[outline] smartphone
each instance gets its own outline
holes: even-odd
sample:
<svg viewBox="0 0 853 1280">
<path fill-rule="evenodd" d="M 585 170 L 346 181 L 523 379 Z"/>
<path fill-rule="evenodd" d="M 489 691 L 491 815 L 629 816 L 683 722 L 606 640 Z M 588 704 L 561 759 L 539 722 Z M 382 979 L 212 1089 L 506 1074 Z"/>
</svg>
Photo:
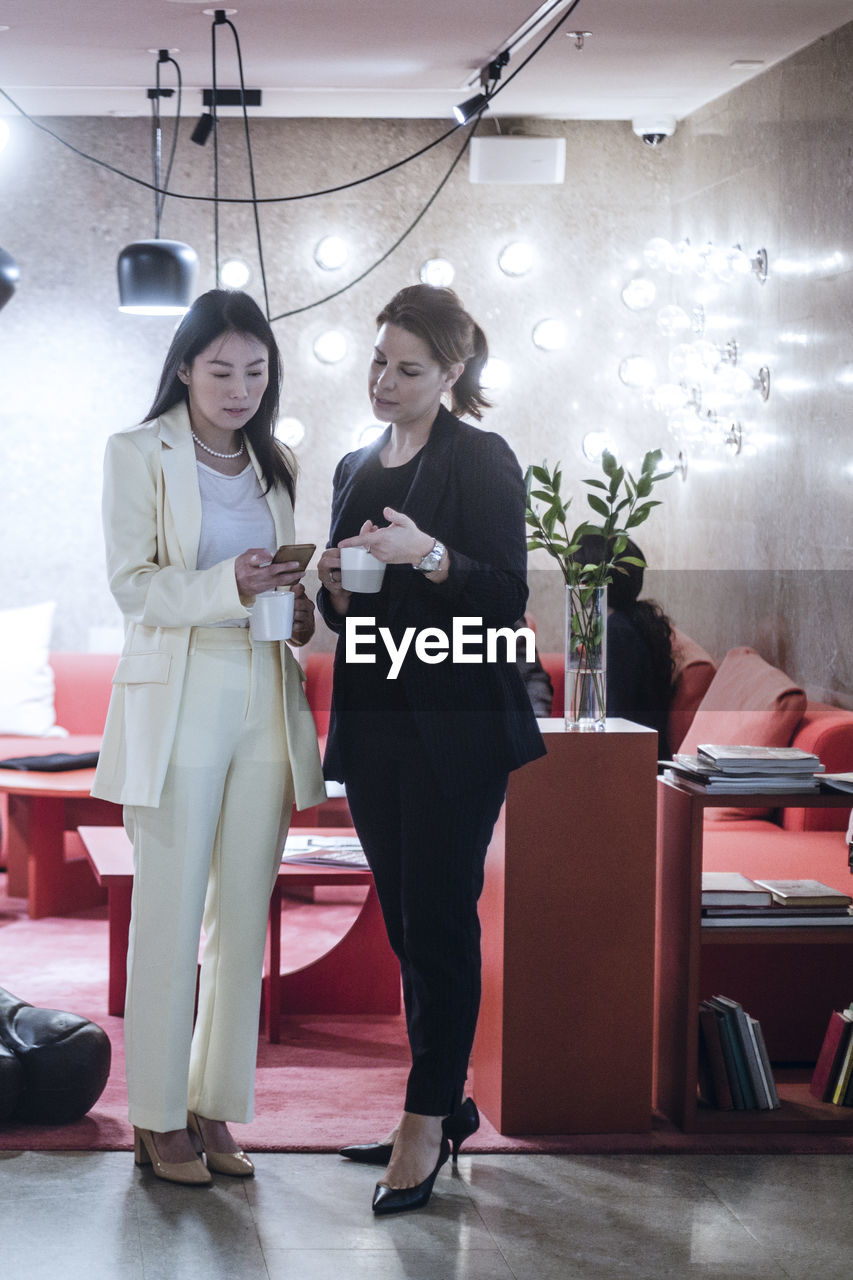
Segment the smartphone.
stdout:
<svg viewBox="0 0 853 1280">
<path fill-rule="evenodd" d="M 316 544 L 287 544 L 279 547 L 273 558 L 273 563 L 298 562 L 300 571 L 305 571 L 316 549 Z"/>
</svg>

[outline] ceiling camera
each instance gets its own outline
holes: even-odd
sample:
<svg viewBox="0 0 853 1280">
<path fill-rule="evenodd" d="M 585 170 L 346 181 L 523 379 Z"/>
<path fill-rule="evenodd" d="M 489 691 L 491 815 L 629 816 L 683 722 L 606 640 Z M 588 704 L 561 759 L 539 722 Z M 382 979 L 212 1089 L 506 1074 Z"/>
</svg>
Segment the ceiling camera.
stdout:
<svg viewBox="0 0 853 1280">
<path fill-rule="evenodd" d="M 665 115 L 655 116 L 639 116 L 632 120 L 632 130 L 648 147 L 658 147 L 668 137 L 672 136 L 676 128 L 676 121 L 674 117 Z"/>
</svg>

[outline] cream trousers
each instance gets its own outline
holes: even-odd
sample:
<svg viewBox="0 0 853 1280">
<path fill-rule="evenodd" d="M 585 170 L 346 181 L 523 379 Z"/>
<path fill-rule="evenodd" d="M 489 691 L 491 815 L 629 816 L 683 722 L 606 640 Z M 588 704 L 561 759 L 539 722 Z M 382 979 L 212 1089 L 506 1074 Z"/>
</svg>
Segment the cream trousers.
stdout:
<svg viewBox="0 0 853 1280">
<path fill-rule="evenodd" d="M 192 634 L 178 727 L 159 807 L 125 806 L 123 819 L 134 848 L 134 879 L 129 946 L 125 1036 L 129 1115 L 133 1125 L 163 1132 L 185 1127 L 188 1108 L 208 1118 L 244 1123 L 252 1119 L 261 985 L 268 907 L 293 804 L 293 784 L 287 756 L 278 643 L 252 643 L 247 628 L 195 628 Z M 195 1030 L 192 1025 L 201 927 L 205 932 Z"/>
</svg>

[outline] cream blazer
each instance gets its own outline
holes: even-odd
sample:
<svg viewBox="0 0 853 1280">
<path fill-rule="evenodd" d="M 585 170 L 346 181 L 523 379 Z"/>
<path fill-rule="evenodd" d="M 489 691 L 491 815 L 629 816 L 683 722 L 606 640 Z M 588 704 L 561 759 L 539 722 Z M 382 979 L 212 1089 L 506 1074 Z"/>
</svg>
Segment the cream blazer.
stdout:
<svg viewBox="0 0 853 1280">
<path fill-rule="evenodd" d="M 113 687 L 92 795 L 124 805 L 158 806 L 175 736 L 192 628 L 249 615 L 237 589 L 233 558 L 202 571 L 195 569 L 202 517 L 195 456 L 186 404 L 180 404 L 153 422 L 111 436 L 106 447 L 102 511 L 110 588 L 126 620 L 125 646 L 113 679 Z M 305 674 L 287 644 L 280 644 L 287 744 L 298 809 L 312 806 L 326 799 L 314 721 L 302 687 Z M 287 491 L 275 488 L 266 494 L 279 545 L 294 541 L 294 516 Z M 260 467 L 247 441 L 250 460 L 260 476 Z"/>
</svg>

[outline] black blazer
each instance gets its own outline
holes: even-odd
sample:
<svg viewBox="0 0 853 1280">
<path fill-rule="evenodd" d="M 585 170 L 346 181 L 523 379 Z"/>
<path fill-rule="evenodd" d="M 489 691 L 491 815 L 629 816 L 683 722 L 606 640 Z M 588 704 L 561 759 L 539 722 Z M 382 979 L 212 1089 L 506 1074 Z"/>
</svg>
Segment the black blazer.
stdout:
<svg viewBox="0 0 853 1280">
<path fill-rule="evenodd" d="M 484 627 L 514 627 L 525 610 L 528 592 L 524 481 L 515 454 L 501 437 L 464 423 L 441 407 L 433 426 L 403 510 L 417 526 L 446 545 L 451 563 L 446 581 L 435 584 L 413 569 L 386 575 L 388 587 L 388 626 L 397 641 L 407 627 L 437 627 L 451 635 L 453 617 L 482 618 Z M 422 664 L 410 648 L 399 676 L 417 729 L 444 793 L 455 794 L 545 754 L 544 744 L 516 665 L 499 642 L 500 661 L 480 664 L 454 663 L 450 654 L 441 664 Z M 329 546 L 358 533 L 366 517 L 365 470 L 389 440 L 390 427 L 373 445 L 344 456 L 335 470 Z M 346 781 L 341 739 L 352 731 L 354 744 L 360 728 L 337 716 L 334 692 L 324 769 L 328 778 Z M 335 660 L 335 687 L 339 689 L 344 658 L 343 622 L 322 587 L 317 600 L 322 617 L 339 636 Z M 375 597 L 353 595 L 348 616 L 370 616 L 375 609 Z"/>
</svg>

